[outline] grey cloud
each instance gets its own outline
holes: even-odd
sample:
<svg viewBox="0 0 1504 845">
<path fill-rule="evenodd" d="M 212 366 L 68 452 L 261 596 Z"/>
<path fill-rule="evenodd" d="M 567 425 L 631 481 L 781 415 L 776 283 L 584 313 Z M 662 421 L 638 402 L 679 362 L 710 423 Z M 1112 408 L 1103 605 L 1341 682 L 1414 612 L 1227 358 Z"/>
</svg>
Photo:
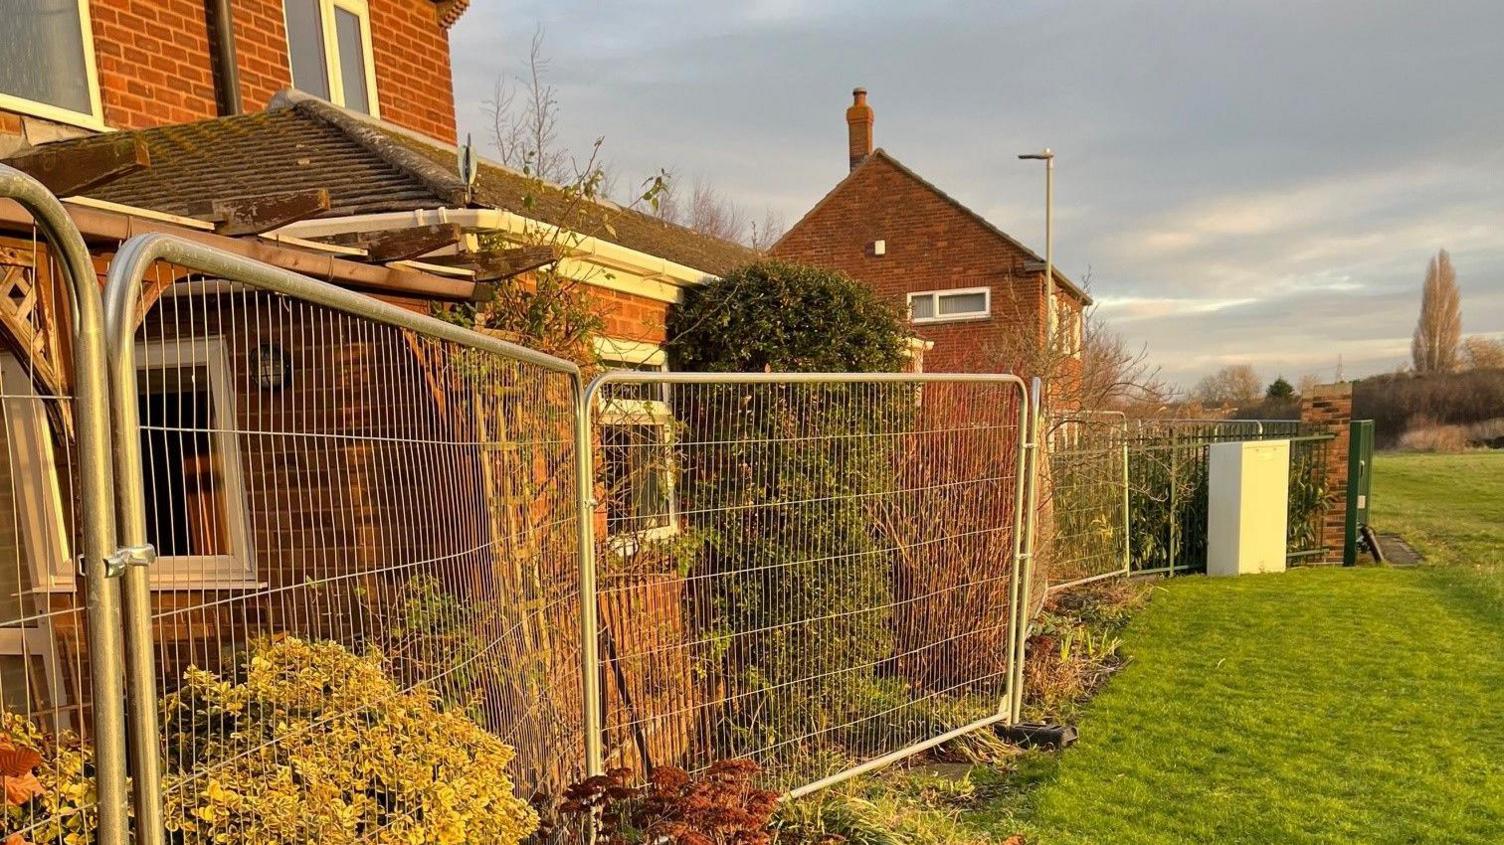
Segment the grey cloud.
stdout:
<svg viewBox="0 0 1504 845">
<path fill-rule="evenodd" d="M 484 136 L 484 101 L 498 74 L 516 69 L 536 22 L 544 23 L 563 109 L 563 139 L 579 151 L 604 134 L 606 157 L 625 179 L 667 168 L 707 177 L 750 209 L 773 208 L 792 222 L 844 174 L 843 108 L 854 83 L 871 89 L 879 144 L 1031 245 L 1042 245 L 1040 172 L 1013 159 L 1014 153 L 1049 143 L 1058 152 L 1057 251 L 1063 267 L 1109 301 L 1253 301 L 1198 313 L 1119 320 L 1119 329 L 1185 381 L 1241 353 L 1268 361 L 1270 343 L 1282 344 L 1292 361 L 1343 354 L 1350 375 L 1391 368 L 1403 358 L 1425 260 L 1438 246 L 1451 248 L 1462 280 L 1467 331 L 1504 332 L 1504 113 L 1498 108 L 1504 53 L 1496 48 L 1504 7 L 1492 2 L 1380 4 L 1356 0 L 1317 3 L 1051 2 L 909 4 L 893 2 L 603 3 L 476 3 L 454 31 L 454 63 L 461 124 Z"/>
</svg>

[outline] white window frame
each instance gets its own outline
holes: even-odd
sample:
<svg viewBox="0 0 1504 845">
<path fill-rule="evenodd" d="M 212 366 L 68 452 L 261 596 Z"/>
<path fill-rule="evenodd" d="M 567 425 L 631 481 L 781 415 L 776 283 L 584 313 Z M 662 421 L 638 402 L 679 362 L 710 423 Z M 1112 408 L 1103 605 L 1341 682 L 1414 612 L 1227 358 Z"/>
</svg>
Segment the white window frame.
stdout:
<svg viewBox="0 0 1504 845">
<path fill-rule="evenodd" d="M 22 564 L 28 567 L 33 592 L 40 607 L 31 623 L 0 626 L 0 656 L 43 659 L 47 696 L 54 711 L 64 713 L 67 702 L 48 606 L 50 592 L 73 593 L 76 586 L 51 434 L 45 406 L 25 368 L 9 352 L 0 352 L 0 393 L 4 398 L 3 416 L 8 442 L 11 480 L 17 530 L 24 533 L 29 556 Z"/>
<path fill-rule="evenodd" d="M 639 426 L 656 428 L 660 445 L 670 450 L 674 440 L 674 421 L 669 403 L 663 399 L 628 400 L 597 397 L 597 421 L 602 426 Z M 681 533 L 674 467 L 664 467 L 661 480 L 667 502 L 667 524 L 627 533 L 611 535 L 608 540 L 618 553 L 632 553 L 639 541 L 651 541 L 668 539 Z M 656 344 L 616 338 L 595 337 L 593 343 L 596 354 L 604 360 L 621 362 L 643 369 L 649 368 L 668 373 L 666 353 Z"/>
<path fill-rule="evenodd" d="M 926 324 L 985 320 L 991 318 L 991 287 L 972 287 L 966 288 L 944 289 L 912 292 L 907 295 L 907 300 L 910 322 L 917 324 Z M 973 295 L 980 293 L 984 295 L 984 308 L 978 311 L 941 315 L 939 311 L 939 301 L 942 297 L 957 295 Z M 932 317 L 913 317 L 913 304 L 915 300 L 929 298 L 932 302 Z"/>
<path fill-rule="evenodd" d="M 210 433 L 223 482 L 225 516 L 228 522 L 230 554 L 160 556 L 149 569 L 153 589 L 230 589 L 260 586 L 250 544 L 248 510 L 246 505 L 233 385 L 224 342 L 221 338 L 141 343 L 136 346 L 137 373 L 148 370 L 204 368 L 207 373 L 215 423 Z"/>
<path fill-rule="evenodd" d="M 379 97 L 376 85 L 376 77 L 370 21 L 369 5 L 367 0 L 315 0 L 319 8 L 320 27 L 322 32 L 326 75 L 330 102 L 345 108 L 343 78 L 345 70 L 339 48 L 335 20 L 335 10 L 340 9 L 355 15 L 360 23 L 364 67 L 359 70 L 364 74 L 371 117 L 380 119 Z M 287 53 L 288 61 L 289 79 L 292 78 L 290 42 Z M 290 28 L 286 16 L 286 0 L 284 0 L 284 33 Z"/>
<path fill-rule="evenodd" d="M 78 0 L 82 52 L 91 111 L 85 113 L 43 102 L 37 101 L 0 91 L 0 109 L 22 113 L 67 124 L 100 131 L 105 130 L 98 79 L 90 13 L 88 0 Z"/>
<path fill-rule="evenodd" d="M 69 534 L 62 506 L 62 499 L 49 421 L 44 400 L 37 393 L 24 367 L 9 353 L 0 353 L 0 368 L 3 372 L 4 417 L 10 449 L 12 481 L 16 488 L 18 528 L 25 533 L 34 556 L 43 555 L 49 560 L 46 566 L 38 566 L 34 558 L 31 567 L 33 590 L 71 593 L 75 588 L 74 568 L 69 553 Z"/>
</svg>

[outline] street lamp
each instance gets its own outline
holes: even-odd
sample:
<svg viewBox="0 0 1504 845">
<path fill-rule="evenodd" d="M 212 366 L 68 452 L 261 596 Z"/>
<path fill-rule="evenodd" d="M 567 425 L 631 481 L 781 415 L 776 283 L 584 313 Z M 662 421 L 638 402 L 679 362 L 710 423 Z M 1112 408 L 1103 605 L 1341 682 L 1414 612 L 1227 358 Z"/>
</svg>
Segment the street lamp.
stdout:
<svg viewBox="0 0 1504 845">
<path fill-rule="evenodd" d="M 1021 154 L 1017 157 L 1022 160 L 1040 160 L 1045 162 L 1046 173 L 1045 224 L 1045 268 L 1046 290 L 1045 302 L 1047 310 L 1046 333 L 1046 354 L 1051 354 L 1054 349 L 1054 338 L 1057 315 L 1055 305 L 1055 288 L 1053 274 L 1053 187 L 1054 153 L 1048 146 L 1040 152 Z"/>
</svg>

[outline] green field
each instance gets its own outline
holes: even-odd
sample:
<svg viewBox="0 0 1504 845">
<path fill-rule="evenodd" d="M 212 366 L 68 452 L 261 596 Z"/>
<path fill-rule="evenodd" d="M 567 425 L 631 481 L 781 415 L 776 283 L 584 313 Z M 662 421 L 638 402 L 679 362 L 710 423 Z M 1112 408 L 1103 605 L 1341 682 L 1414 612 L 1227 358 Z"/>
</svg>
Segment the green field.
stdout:
<svg viewBox="0 0 1504 845">
<path fill-rule="evenodd" d="M 1167 581 L 1123 635 L 1131 662 L 1086 709 L 1080 745 L 1062 756 L 1032 757 L 1021 777 L 1036 784 L 1021 795 L 1014 791 L 967 819 L 998 837 L 1022 831 L 1031 843 L 1504 843 L 1504 452 L 1461 456 L 1382 455 L 1375 466 L 1374 523 L 1381 531 L 1402 533 L 1429 558 L 1421 569 L 1312 569 L 1232 580 L 1185 578 Z"/>
</svg>

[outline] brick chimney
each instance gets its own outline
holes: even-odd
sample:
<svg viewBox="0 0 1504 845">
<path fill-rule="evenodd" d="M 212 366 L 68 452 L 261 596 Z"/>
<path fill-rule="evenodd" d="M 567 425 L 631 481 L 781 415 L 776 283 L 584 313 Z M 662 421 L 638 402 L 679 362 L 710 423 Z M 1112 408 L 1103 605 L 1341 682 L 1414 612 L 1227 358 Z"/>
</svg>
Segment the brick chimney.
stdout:
<svg viewBox="0 0 1504 845">
<path fill-rule="evenodd" d="M 849 164 L 852 171 L 861 164 L 873 151 L 873 135 L 874 111 L 867 103 L 867 91 L 859 86 L 853 90 L 853 104 L 846 111 L 846 119 L 848 126 L 849 148 Z"/>
</svg>

